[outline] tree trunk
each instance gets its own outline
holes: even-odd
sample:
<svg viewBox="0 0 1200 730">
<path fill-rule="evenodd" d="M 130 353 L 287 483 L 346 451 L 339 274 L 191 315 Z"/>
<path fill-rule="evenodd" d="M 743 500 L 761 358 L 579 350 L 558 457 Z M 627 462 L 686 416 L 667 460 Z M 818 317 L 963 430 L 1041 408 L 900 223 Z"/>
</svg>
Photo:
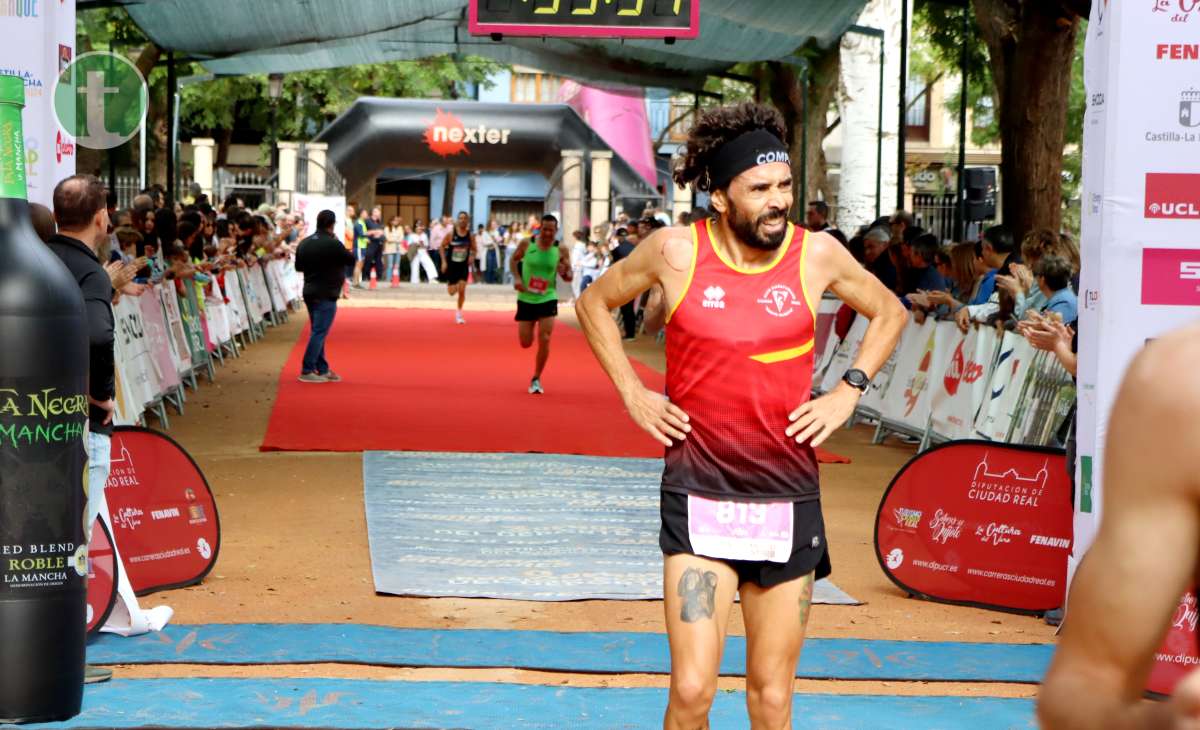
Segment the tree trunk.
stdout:
<svg viewBox="0 0 1200 730">
<path fill-rule="evenodd" d="M 442 216 L 453 216 L 453 205 L 457 183 L 458 171 L 454 169 L 449 169 L 447 173 L 446 185 L 443 197 L 442 206 Z"/>
<path fill-rule="evenodd" d="M 840 65 L 840 52 L 837 46 L 820 51 L 810 62 L 807 96 L 796 66 L 781 62 L 767 62 L 765 70 L 769 71 L 766 84 L 773 105 L 782 112 L 789 136 L 789 149 L 795 182 L 793 186 L 794 194 L 791 216 L 794 221 L 802 221 L 808 199 L 815 199 L 819 196 L 829 200 L 828 171 L 823 145 L 828 127 L 828 111 L 837 87 Z M 807 150 L 805 146 L 805 129 L 807 129 Z"/>
<path fill-rule="evenodd" d="M 227 165 L 230 148 L 232 141 L 232 129 L 227 128 L 218 130 L 215 132 L 216 154 L 213 168 L 218 169 Z"/>
<path fill-rule="evenodd" d="M 1002 147 L 1001 177 L 1003 220 L 1018 240 L 1036 227 L 1059 231 L 1062 219 L 1062 161 L 1073 58 L 1079 18 L 1065 3 L 1034 0 L 972 0 L 980 30 L 989 50 L 995 82 Z"/>
<path fill-rule="evenodd" d="M 151 72 L 156 65 L 162 53 L 162 49 L 153 43 L 150 43 L 143 48 L 134 62 L 144 79 L 148 80 Z"/>
</svg>

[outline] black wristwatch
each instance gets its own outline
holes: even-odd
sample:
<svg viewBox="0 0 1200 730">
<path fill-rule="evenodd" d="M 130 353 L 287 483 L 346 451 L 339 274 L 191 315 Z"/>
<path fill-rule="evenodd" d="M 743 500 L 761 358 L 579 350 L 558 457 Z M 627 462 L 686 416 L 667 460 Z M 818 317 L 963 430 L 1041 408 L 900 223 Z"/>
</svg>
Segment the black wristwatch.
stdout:
<svg viewBox="0 0 1200 730">
<path fill-rule="evenodd" d="M 864 394 L 868 391 L 870 384 L 870 379 L 865 372 L 859 369 L 848 369 L 842 378 L 844 382 L 857 389 Z"/>
</svg>

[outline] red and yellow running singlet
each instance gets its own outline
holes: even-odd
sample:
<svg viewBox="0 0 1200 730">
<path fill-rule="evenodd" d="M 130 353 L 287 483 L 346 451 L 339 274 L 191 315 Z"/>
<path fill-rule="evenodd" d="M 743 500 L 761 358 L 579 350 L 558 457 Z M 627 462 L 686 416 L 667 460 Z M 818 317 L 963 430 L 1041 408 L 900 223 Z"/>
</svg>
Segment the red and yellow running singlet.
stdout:
<svg viewBox="0 0 1200 730">
<path fill-rule="evenodd" d="M 668 397 L 689 415 L 692 430 L 684 441 L 666 449 L 663 490 L 725 499 L 806 501 L 818 499 L 818 465 L 812 448 L 787 436 L 788 414 L 811 397 L 815 312 L 805 292 L 804 278 L 807 232 L 789 225 L 774 262 L 759 269 L 741 269 L 725 259 L 711 240 L 708 220 L 693 225 L 694 266 L 684 292 L 669 316 L 666 341 Z"/>
</svg>

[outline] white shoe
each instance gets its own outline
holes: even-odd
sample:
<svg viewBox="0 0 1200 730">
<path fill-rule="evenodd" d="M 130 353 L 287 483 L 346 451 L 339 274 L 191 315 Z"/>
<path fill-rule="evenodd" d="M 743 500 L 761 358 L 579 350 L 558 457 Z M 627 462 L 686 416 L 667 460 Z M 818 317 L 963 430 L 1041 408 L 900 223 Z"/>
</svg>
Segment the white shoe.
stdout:
<svg viewBox="0 0 1200 730">
<path fill-rule="evenodd" d="M 544 394 L 544 391 L 538 377 L 534 377 L 531 381 L 528 391 L 531 394 Z"/>
<path fill-rule="evenodd" d="M 455 320 L 457 324 L 462 325 L 467 323 L 461 311 L 456 311 Z"/>
</svg>

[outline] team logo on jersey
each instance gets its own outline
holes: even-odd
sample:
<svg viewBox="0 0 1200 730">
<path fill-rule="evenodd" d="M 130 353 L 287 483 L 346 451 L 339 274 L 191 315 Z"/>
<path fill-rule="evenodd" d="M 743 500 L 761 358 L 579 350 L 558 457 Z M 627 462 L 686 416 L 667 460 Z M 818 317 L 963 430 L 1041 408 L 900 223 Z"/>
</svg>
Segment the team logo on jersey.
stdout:
<svg viewBox="0 0 1200 730">
<path fill-rule="evenodd" d="M 702 306 L 707 309 L 725 309 L 726 305 L 724 299 L 726 293 L 720 286 L 708 286 L 704 291 L 704 298 Z"/>
<path fill-rule="evenodd" d="M 763 296 L 757 302 L 764 305 L 768 314 L 778 317 L 787 317 L 797 308 L 804 305 L 791 288 L 783 284 L 775 284 L 766 290 Z"/>
</svg>

